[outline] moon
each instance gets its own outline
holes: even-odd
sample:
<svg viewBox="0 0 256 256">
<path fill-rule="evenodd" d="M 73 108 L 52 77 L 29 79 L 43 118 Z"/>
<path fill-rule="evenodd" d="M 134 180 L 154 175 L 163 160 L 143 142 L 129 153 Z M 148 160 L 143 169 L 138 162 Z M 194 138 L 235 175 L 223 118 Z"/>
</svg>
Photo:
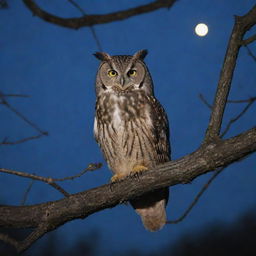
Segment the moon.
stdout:
<svg viewBox="0 0 256 256">
<path fill-rule="evenodd" d="M 195 32 L 198 36 L 203 37 L 207 35 L 208 31 L 208 27 L 207 25 L 203 23 L 198 23 L 200 24 L 197 24 L 195 28 Z"/>
</svg>

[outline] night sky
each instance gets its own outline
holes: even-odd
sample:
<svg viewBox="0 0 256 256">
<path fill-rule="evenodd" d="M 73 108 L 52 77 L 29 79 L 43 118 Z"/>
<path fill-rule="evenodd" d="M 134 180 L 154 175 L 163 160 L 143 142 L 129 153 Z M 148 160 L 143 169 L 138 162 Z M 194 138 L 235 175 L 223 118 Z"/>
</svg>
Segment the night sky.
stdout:
<svg viewBox="0 0 256 256">
<path fill-rule="evenodd" d="M 100 150 L 93 137 L 93 125 L 95 100 L 94 83 L 99 62 L 92 54 L 99 50 L 89 28 L 73 30 L 47 23 L 33 16 L 21 1 L 9 1 L 9 9 L 0 10 L 0 89 L 3 94 L 27 94 L 29 98 L 7 97 L 9 103 L 49 135 L 14 146 L 0 146 L 0 167 L 32 173 L 47 177 L 59 178 L 77 174 L 89 164 L 99 162 L 103 163 L 103 167 L 78 179 L 60 184 L 70 193 L 79 192 L 108 183 L 111 176 Z M 123 54 L 132 54 L 141 49 L 148 49 L 149 53 L 145 60 L 153 77 L 156 96 L 165 108 L 170 121 L 172 158 L 176 159 L 194 151 L 201 144 L 209 119 L 210 111 L 197 96 L 202 93 L 208 102 L 212 103 L 227 45 L 234 21 L 234 15 L 244 15 L 256 2 L 252 0 L 215 0 L 196 1 L 180 0 L 169 10 L 163 9 L 150 13 L 133 17 L 126 20 L 94 26 L 103 50 L 112 55 Z M 146 252 L 153 251 L 175 241 L 184 234 L 196 232 L 208 224 L 233 221 L 246 211 L 255 208 L 256 185 L 256 154 L 226 168 L 212 184 L 188 217 L 178 225 L 166 225 L 160 232 L 150 233 L 144 229 L 138 216 L 130 206 L 122 205 L 96 213 L 84 220 L 76 220 L 66 224 L 56 231 L 63 248 L 72 246 L 75 240 L 93 231 L 99 232 L 101 247 L 98 252 L 104 251 L 106 255 L 126 249 L 136 248 Z M 238 100 L 256 96 L 256 80 L 255 73 L 256 63 L 248 54 L 246 48 L 241 48 L 229 99 Z M 171 188 L 171 195 L 167 209 L 168 219 L 174 219 L 180 216 L 212 173 L 198 178 L 188 185 L 178 185 Z M 0 139 L 8 138 L 9 142 L 36 135 L 39 133 L 4 106 L 0 104 Z M 0 203 L 19 205 L 31 180 L 0 173 Z M 77 1 L 88 14 L 101 14 L 129 8 L 150 1 L 104 0 L 99 1 Z M 33 204 L 62 198 L 61 194 L 46 184 L 39 182 L 34 182 L 26 203 Z M 57 0 L 51 1 L 36 0 L 38 4 L 47 11 L 63 17 L 80 17 L 80 12 L 66 1 Z M 255 126 L 255 103 L 242 118 L 232 126 L 226 137 L 230 137 Z M 228 104 L 225 114 L 223 127 L 244 108 L 245 104 Z M 194 28 L 200 21 L 209 25 L 209 33 L 204 37 L 198 37 L 194 32 Z M 256 55 L 256 44 L 248 46 Z M 255 34 L 255 29 L 249 32 L 247 36 Z M 43 242 L 45 237 L 34 246 Z"/>
</svg>

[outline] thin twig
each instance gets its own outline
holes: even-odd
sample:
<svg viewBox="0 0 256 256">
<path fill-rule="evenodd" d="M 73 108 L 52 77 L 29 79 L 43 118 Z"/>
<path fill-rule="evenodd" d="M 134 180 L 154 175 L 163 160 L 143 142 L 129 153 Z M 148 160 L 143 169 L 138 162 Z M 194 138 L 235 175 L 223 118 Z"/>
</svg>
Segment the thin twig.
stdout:
<svg viewBox="0 0 256 256">
<path fill-rule="evenodd" d="M 249 97 L 251 98 L 240 100 L 227 100 L 227 103 L 245 103 L 249 102 L 254 101 L 256 100 L 256 97 Z M 213 107 L 210 104 L 200 92 L 199 96 L 200 100 L 210 109 Z"/>
<path fill-rule="evenodd" d="M 99 51 L 103 51 L 102 48 L 101 44 L 94 28 L 93 25 L 90 25 L 89 28 L 97 45 Z M 74 1 L 72 0 L 66 0 L 70 3 L 75 7 L 81 12 L 83 16 L 86 16 L 87 15 L 83 8 Z"/>
<path fill-rule="evenodd" d="M 48 135 L 48 132 L 42 131 L 37 125 L 33 123 L 29 120 L 21 113 L 9 104 L 6 100 L 2 100 L 1 104 L 5 105 L 7 108 L 13 112 L 19 117 L 32 127 L 43 135 Z"/>
<path fill-rule="evenodd" d="M 69 196 L 69 193 L 68 193 L 62 188 L 57 184 L 56 184 L 52 178 L 47 178 L 40 176 L 28 173 L 17 171 L 1 168 L 0 167 L 0 172 L 1 172 L 18 176 L 26 178 L 30 178 L 31 179 L 40 181 L 44 182 L 48 184 L 57 190 L 65 196 Z"/>
<path fill-rule="evenodd" d="M 67 197 L 69 194 L 61 187 L 55 182 L 60 181 L 72 180 L 78 177 L 80 177 L 88 171 L 90 171 L 98 169 L 102 166 L 101 163 L 97 163 L 95 164 L 89 164 L 89 166 L 84 170 L 78 174 L 73 176 L 62 178 L 56 179 L 49 177 L 48 178 L 40 176 L 33 174 L 17 171 L 1 168 L 0 167 L 0 172 L 1 172 L 18 176 L 31 179 L 36 180 L 47 183 L 48 184 L 53 187 L 61 193 Z"/>
<path fill-rule="evenodd" d="M 18 94 L 1 94 L 1 96 L 6 97 L 22 97 L 26 98 L 30 97 L 30 95 Z"/>
<path fill-rule="evenodd" d="M 25 138 L 15 141 L 7 141 L 7 138 L 6 138 L 0 143 L 0 147 L 2 145 L 14 145 L 26 142 L 30 140 L 38 139 L 39 138 L 43 136 L 44 136 L 44 134 L 40 134 L 38 135 L 32 136 Z"/>
<path fill-rule="evenodd" d="M 16 109 L 8 103 L 6 99 L 4 98 L 4 94 L 0 92 L 0 97 L 1 101 L 0 104 L 3 104 L 5 106 L 14 113 L 20 118 L 36 130 L 43 135 L 48 135 L 48 132 L 42 131 L 37 125 L 32 122 Z"/>
<path fill-rule="evenodd" d="M 231 119 L 221 135 L 220 136 L 221 139 L 229 130 L 233 123 L 234 123 L 242 117 L 240 116 L 243 116 L 252 104 L 256 101 L 256 97 L 252 97 L 247 99 L 241 100 L 227 100 L 227 103 L 248 103 L 245 107 L 235 118 Z M 199 94 L 199 97 L 202 102 L 210 109 L 212 109 L 212 107 L 207 101 L 202 94 Z"/>
<path fill-rule="evenodd" d="M 100 163 L 97 163 L 93 164 L 89 164 L 87 168 L 82 171 L 78 174 L 76 175 L 63 178 L 55 178 L 54 181 L 61 181 L 72 180 L 76 178 L 80 177 L 84 174 L 89 171 L 92 171 L 98 169 L 102 167 L 102 164 Z"/>
<path fill-rule="evenodd" d="M 248 55 L 252 57 L 252 58 L 256 63 L 256 57 L 247 45 L 245 45 L 246 50 L 247 48 Z"/>
<path fill-rule="evenodd" d="M 212 104 L 211 106 L 200 92 L 199 96 L 200 100 L 210 109 L 212 109 Z"/>
<path fill-rule="evenodd" d="M 94 39 L 96 42 L 97 46 L 99 50 L 99 51 L 103 51 L 103 49 L 100 42 L 95 30 L 96 29 L 92 26 L 90 26 L 89 29 L 90 29 Z"/>
<path fill-rule="evenodd" d="M 178 219 L 165 222 L 168 224 L 176 224 L 184 220 L 193 208 L 197 203 L 200 198 L 203 194 L 208 188 L 209 186 L 212 182 L 226 167 L 223 167 L 216 171 L 215 171 L 211 178 L 208 181 L 202 188 L 196 196 L 192 202 L 186 210 Z"/>
<path fill-rule="evenodd" d="M 18 249 L 19 243 L 20 242 L 15 239 L 10 237 L 9 235 L 0 233 L 0 240 L 1 240 L 7 244 L 9 244 L 13 246 L 17 249 Z"/>
<path fill-rule="evenodd" d="M 48 184 L 57 190 L 66 197 L 68 197 L 70 194 L 66 191 L 60 186 L 56 183 L 54 182 L 49 182 Z"/>
<path fill-rule="evenodd" d="M 242 103 L 251 102 L 256 100 L 256 97 L 252 97 L 247 99 L 241 100 L 228 100 L 228 103 Z"/>
<path fill-rule="evenodd" d="M 220 136 L 222 138 L 224 137 L 229 130 L 232 125 L 233 124 L 242 117 L 254 102 L 256 100 L 253 100 L 249 102 L 248 103 L 240 113 L 235 117 L 231 119 L 230 120 L 227 125 L 226 127 Z"/>
<path fill-rule="evenodd" d="M 29 184 L 29 185 L 25 191 L 25 192 L 21 201 L 20 205 L 25 205 L 26 202 L 28 197 L 29 192 L 30 192 L 35 180 L 31 180 Z"/>
<path fill-rule="evenodd" d="M 251 43 L 255 41 L 256 39 L 256 34 L 252 36 L 247 39 L 241 41 L 243 42 L 241 44 L 245 46 L 246 46 Z"/>
<path fill-rule="evenodd" d="M 1 172 L 14 175 L 32 179 L 35 180 L 41 181 L 47 183 L 49 183 L 57 181 L 61 181 L 72 180 L 78 177 L 80 177 L 88 171 L 99 169 L 102 165 L 101 163 L 98 163 L 94 164 L 89 164 L 88 167 L 78 174 L 76 175 L 63 178 L 55 178 L 39 176 L 37 175 L 23 172 L 11 170 L 3 168 L 0 168 L 0 172 Z"/>
<path fill-rule="evenodd" d="M 24 252 L 27 249 L 36 241 L 46 233 L 48 232 L 49 228 L 49 224 L 45 221 L 44 221 L 34 230 L 22 241 L 20 241 L 16 247 L 17 251 L 20 253 Z"/>
<path fill-rule="evenodd" d="M 24 240 L 20 241 L 17 240 L 9 236 L 10 235 L 0 233 L 0 240 L 1 240 L 7 244 L 11 245 L 16 248 L 17 252 L 21 253 L 27 249 L 29 247 L 37 240 L 41 237 L 47 232 L 48 232 L 49 227 L 47 222 L 42 222 L 39 226 L 32 231 Z"/>
</svg>

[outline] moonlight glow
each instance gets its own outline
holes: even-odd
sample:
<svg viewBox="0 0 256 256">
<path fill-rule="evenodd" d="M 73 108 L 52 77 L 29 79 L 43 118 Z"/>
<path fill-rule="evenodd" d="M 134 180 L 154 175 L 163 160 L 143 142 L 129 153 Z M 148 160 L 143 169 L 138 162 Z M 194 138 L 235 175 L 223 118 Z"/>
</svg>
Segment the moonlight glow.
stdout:
<svg viewBox="0 0 256 256">
<path fill-rule="evenodd" d="M 202 37 L 207 35 L 208 31 L 208 26 L 206 24 L 202 23 L 198 24 L 197 25 L 195 28 L 195 32 L 197 35 Z"/>
</svg>

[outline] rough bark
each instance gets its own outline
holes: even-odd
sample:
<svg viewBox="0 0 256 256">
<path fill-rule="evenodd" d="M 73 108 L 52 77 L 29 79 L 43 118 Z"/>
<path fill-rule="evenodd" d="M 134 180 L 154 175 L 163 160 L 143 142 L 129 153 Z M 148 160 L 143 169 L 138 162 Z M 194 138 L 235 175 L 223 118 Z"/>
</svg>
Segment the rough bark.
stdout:
<svg viewBox="0 0 256 256">
<path fill-rule="evenodd" d="M 113 207 L 120 203 L 125 202 L 152 190 L 169 186 L 188 183 L 197 177 L 201 175 L 240 160 L 256 150 L 256 128 L 253 128 L 238 136 L 226 140 L 204 145 L 194 152 L 180 159 L 163 164 L 156 169 L 145 172 L 140 177 L 130 177 L 120 182 L 106 185 L 72 195 L 66 198 L 60 200 L 29 206 L 0 206 L 0 227 L 12 227 L 21 228 L 36 227 L 43 222 L 47 222 L 48 230 L 54 229 L 68 221 L 78 218 L 85 218 L 94 213 L 104 209 Z"/>
</svg>

